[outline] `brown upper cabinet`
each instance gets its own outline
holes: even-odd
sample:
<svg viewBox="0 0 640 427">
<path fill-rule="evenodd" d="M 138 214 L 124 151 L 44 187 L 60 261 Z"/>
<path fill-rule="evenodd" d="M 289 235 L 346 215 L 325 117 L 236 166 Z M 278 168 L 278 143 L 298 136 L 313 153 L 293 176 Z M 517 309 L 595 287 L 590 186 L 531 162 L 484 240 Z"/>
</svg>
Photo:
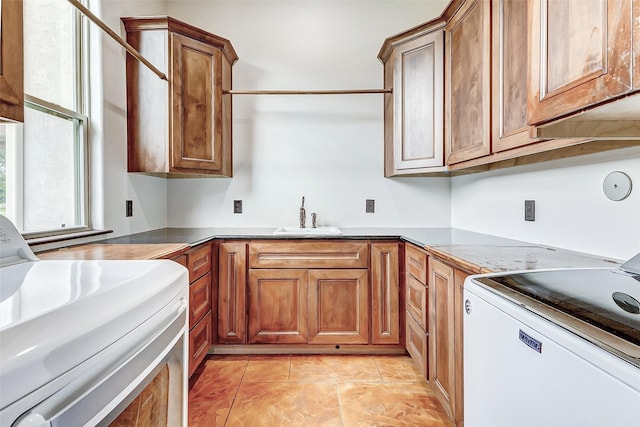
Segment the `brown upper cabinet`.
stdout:
<svg viewBox="0 0 640 427">
<path fill-rule="evenodd" d="M 206 176 L 232 176 L 231 115 L 231 96 L 223 91 L 231 89 L 232 75 L 232 65 L 238 59 L 230 41 L 169 17 L 145 17 L 141 18 L 122 18 L 127 34 L 127 41 L 158 68 L 167 74 L 168 82 L 160 79 L 131 56 L 127 56 L 127 79 L 128 171 L 168 177 L 193 175 Z"/>
<path fill-rule="evenodd" d="M 384 64 L 384 81 L 386 89 L 393 89 L 392 93 L 384 95 L 385 176 L 414 175 L 426 172 L 435 172 L 444 170 L 443 143 L 443 72 L 443 58 L 444 52 L 443 23 L 411 31 L 386 39 L 378 57 Z"/>
<path fill-rule="evenodd" d="M 1 10 L 0 57 L 0 121 L 22 122 L 24 118 L 23 61 L 23 0 L 1 0 L 0 5 Z"/>
<path fill-rule="evenodd" d="M 490 54 L 491 32 L 491 2 L 484 0 L 469 0 L 462 5 L 447 24 L 445 34 L 445 66 L 447 83 L 445 93 L 445 140 L 447 165 L 487 155 L 491 152 L 490 110 L 491 106 L 491 58 Z"/>
<path fill-rule="evenodd" d="M 633 14 L 639 11 L 638 0 L 551 1 L 547 0 L 533 0 L 529 2 L 531 25 L 530 31 L 531 69 L 529 93 L 529 123 L 536 125 L 551 121 L 626 94 L 633 92 L 633 63 L 637 64 L 640 51 L 633 51 L 633 32 L 638 33 L 638 24 L 633 25 Z"/>
<path fill-rule="evenodd" d="M 528 71 L 528 10 L 526 1 L 492 0 L 492 92 L 492 152 L 498 152 L 526 145 L 536 141 L 530 137 L 530 128 L 527 121 Z"/>
</svg>

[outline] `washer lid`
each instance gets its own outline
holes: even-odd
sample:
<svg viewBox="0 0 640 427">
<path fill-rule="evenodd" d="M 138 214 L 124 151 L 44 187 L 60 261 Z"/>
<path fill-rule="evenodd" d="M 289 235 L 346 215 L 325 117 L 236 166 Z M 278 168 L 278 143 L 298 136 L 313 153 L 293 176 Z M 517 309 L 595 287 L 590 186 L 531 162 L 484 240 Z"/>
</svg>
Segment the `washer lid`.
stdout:
<svg viewBox="0 0 640 427">
<path fill-rule="evenodd" d="M 640 275 L 626 272 L 619 269 L 560 269 L 498 274 L 473 279 L 478 282 L 534 312 L 592 341 L 623 354 L 633 363 L 640 366 Z"/>
<path fill-rule="evenodd" d="M 0 290 L 0 382 L 2 389 L 0 396 L 0 410 L 90 358 L 136 328 L 180 295 L 186 293 L 188 282 L 187 269 L 168 259 L 147 261 L 33 261 L 19 263 L 0 268 L 1 285 Z"/>
</svg>

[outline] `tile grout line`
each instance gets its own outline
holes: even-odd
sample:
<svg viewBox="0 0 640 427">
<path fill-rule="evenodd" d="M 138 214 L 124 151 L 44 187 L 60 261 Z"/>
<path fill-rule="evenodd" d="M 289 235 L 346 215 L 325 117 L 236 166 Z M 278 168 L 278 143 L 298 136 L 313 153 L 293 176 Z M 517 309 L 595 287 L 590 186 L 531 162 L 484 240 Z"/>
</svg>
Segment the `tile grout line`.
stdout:
<svg viewBox="0 0 640 427">
<path fill-rule="evenodd" d="M 335 385 L 336 389 L 336 393 L 338 400 L 338 407 L 341 420 L 341 426 L 344 427 L 345 425 L 345 421 L 343 413 L 343 408 L 341 396 L 339 388 L 340 384 L 338 381 Z"/>
<path fill-rule="evenodd" d="M 223 427 L 227 424 L 230 415 L 236 400 L 239 389 L 243 381 L 250 359 L 251 358 L 249 358 L 246 363 L 241 377 L 235 392 L 231 401 L 231 404 L 227 413 L 225 419 L 223 423 Z"/>
</svg>

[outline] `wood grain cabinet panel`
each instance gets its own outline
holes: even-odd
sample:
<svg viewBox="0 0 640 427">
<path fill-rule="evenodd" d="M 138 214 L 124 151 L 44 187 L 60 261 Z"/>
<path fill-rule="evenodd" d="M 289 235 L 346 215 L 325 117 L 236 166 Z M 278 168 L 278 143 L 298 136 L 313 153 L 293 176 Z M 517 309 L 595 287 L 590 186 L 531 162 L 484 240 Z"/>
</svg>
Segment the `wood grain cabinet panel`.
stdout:
<svg viewBox="0 0 640 427">
<path fill-rule="evenodd" d="M 468 273 L 452 267 L 430 256 L 430 282 L 429 289 L 430 293 L 429 310 L 430 319 L 429 332 L 430 341 L 429 352 L 429 377 L 435 393 L 446 412 L 457 426 L 463 425 L 464 415 L 463 328 L 463 313 L 464 309 L 463 294 L 463 285 Z"/>
<path fill-rule="evenodd" d="M 219 246 L 218 310 L 218 342 L 232 344 L 243 344 L 247 342 L 246 319 L 246 294 L 247 242 L 220 242 Z"/>
<path fill-rule="evenodd" d="M 637 21 L 634 28 L 632 7 L 637 13 L 638 7 L 629 0 L 600 0 L 578 1 L 533 0 L 529 2 L 531 74 L 528 98 L 528 124 L 539 124 L 553 120 L 628 93 L 633 89 L 632 64 L 637 61 L 638 52 L 633 52 L 633 31 L 637 32 Z"/>
<path fill-rule="evenodd" d="M 212 294 L 216 289 L 211 280 L 215 273 L 212 269 L 211 256 L 212 258 L 211 244 L 206 243 L 195 247 L 186 253 L 172 259 L 189 270 L 189 308 L 188 312 L 189 336 L 189 372 L 190 376 L 204 359 L 214 341 L 215 335 L 213 329 L 215 325 L 215 321 L 212 316 L 213 303 Z"/>
<path fill-rule="evenodd" d="M 413 359 L 422 374 L 427 378 L 429 377 L 428 358 L 428 334 L 417 323 L 412 316 L 407 313 L 406 318 L 406 349 Z"/>
<path fill-rule="evenodd" d="M 197 279 L 210 272 L 212 267 L 212 250 L 210 244 L 203 244 L 205 245 L 200 245 L 192 250 L 188 253 L 187 268 L 189 269 L 190 277 L 190 283 Z"/>
<path fill-rule="evenodd" d="M 189 286 L 189 303 L 190 307 L 189 314 L 189 324 L 190 328 L 194 326 L 199 321 L 211 310 L 211 273 L 201 277 Z"/>
<path fill-rule="evenodd" d="M 447 87 L 445 91 L 445 127 L 446 163 L 449 165 L 487 155 L 491 152 L 490 117 L 491 58 L 490 54 L 491 32 L 490 18 L 491 2 L 484 0 L 469 0 L 464 3 L 447 24 L 445 35 L 445 66 Z"/>
<path fill-rule="evenodd" d="M 406 305 L 406 311 L 425 332 L 428 331 L 428 310 L 428 287 L 410 275 L 407 275 L 406 280 L 406 289 L 405 293 Z"/>
<path fill-rule="evenodd" d="M 405 35 L 400 35 L 386 40 L 379 57 L 384 63 L 385 87 L 394 89 L 391 94 L 385 94 L 385 176 L 391 176 L 424 173 L 440 169 L 444 166 L 443 143 L 444 39 L 441 25 L 425 29 L 416 34 L 412 31 Z"/>
<path fill-rule="evenodd" d="M 405 265 L 406 273 L 412 276 L 420 282 L 426 285 L 427 283 L 428 263 L 427 258 L 428 260 L 427 252 L 420 248 L 411 244 L 405 244 Z"/>
<path fill-rule="evenodd" d="M 429 349 L 429 376 L 434 392 L 442 404 L 445 411 L 453 419 L 453 411 L 455 407 L 455 376 L 454 351 L 455 347 L 454 340 L 455 323 L 454 314 L 454 270 L 449 266 L 440 262 L 430 256 L 429 263 L 430 276 L 429 285 L 429 313 L 430 317 L 429 326 L 429 334 L 431 345 Z"/>
<path fill-rule="evenodd" d="M 189 334 L 189 376 L 191 376 L 206 356 L 212 343 L 211 339 L 212 335 L 211 326 L 212 328 L 211 316 L 210 312 L 193 327 Z"/>
<path fill-rule="evenodd" d="M 461 425 L 464 419 L 464 340 L 463 335 L 464 327 L 463 323 L 464 309 L 464 297 L 463 299 L 464 282 L 468 274 L 457 269 L 454 272 L 454 336 L 454 359 L 455 381 L 454 387 L 455 399 L 455 405 L 453 409 L 455 425 Z"/>
<path fill-rule="evenodd" d="M 249 273 L 249 323 L 248 327 L 249 343 L 287 343 L 292 344 L 297 343 L 306 344 L 308 339 L 307 327 L 308 321 L 308 301 L 307 270 L 273 269 L 258 270 L 252 269 Z"/>
<path fill-rule="evenodd" d="M 371 344 L 400 344 L 400 302 L 399 267 L 399 243 L 371 243 Z"/>
<path fill-rule="evenodd" d="M 211 175 L 232 176 L 231 139 L 231 96 L 222 92 L 231 89 L 231 67 L 238 57 L 228 40 L 169 17 L 145 17 L 141 18 L 122 18 L 127 32 L 127 41 L 167 74 L 168 81 L 163 81 L 149 71 L 134 58 L 127 56 L 127 83 L 128 171 L 147 173 L 162 176 Z"/>
<path fill-rule="evenodd" d="M 528 124 L 527 106 L 528 86 L 528 10 L 526 1 L 493 0 L 491 17 L 492 27 L 492 151 L 497 152 L 526 145 L 537 141 L 530 137 L 530 128 Z"/>
<path fill-rule="evenodd" d="M 24 109 L 23 105 L 24 99 L 23 77 L 24 69 L 23 34 L 23 0 L 1 0 L 0 5 L 1 26 L 0 41 L 0 123 L 4 121 L 24 122 Z"/>
<path fill-rule="evenodd" d="M 309 344 L 367 344 L 369 335 L 368 295 L 368 270 L 336 269 L 328 269 L 324 270 L 309 270 Z"/>
<path fill-rule="evenodd" d="M 251 269 L 260 268 L 368 268 L 369 256 L 368 243 L 353 241 L 252 241 L 249 250 L 249 265 Z"/>
</svg>

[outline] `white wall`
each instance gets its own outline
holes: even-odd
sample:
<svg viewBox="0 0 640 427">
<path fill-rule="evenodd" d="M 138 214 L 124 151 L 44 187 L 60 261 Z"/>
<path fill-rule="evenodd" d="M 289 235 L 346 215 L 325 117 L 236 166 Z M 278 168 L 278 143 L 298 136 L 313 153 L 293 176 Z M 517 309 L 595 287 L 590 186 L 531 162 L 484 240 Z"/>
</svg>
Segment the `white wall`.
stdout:
<svg viewBox="0 0 640 427">
<path fill-rule="evenodd" d="M 640 251 L 640 147 L 635 147 L 543 163 L 457 177 L 452 179 L 452 226 L 460 228 L 621 259 L 627 259 Z M 612 171 L 622 171 L 631 177 L 635 188 L 626 200 L 615 202 L 607 199 L 603 192 L 603 180 Z M 536 222 L 524 222 L 524 199 L 536 200 Z"/>
<path fill-rule="evenodd" d="M 184 179 L 168 181 L 168 222 L 170 226 L 279 226 L 297 224 L 300 196 L 306 195 L 308 213 L 317 212 L 320 224 L 347 226 L 448 226 L 450 222 L 450 184 L 447 178 L 387 179 L 383 178 L 383 95 L 355 95 L 351 96 L 234 96 L 233 125 L 234 179 Z M 168 1 L 169 15 L 229 39 L 240 57 L 233 70 L 233 89 L 335 89 L 382 88 L 383 67 L 376 57 L 384 39 L 440 14 L 447 1 Z M 366 198 L 376 199 L 376 214 L 364 214 Z M 233 199 L 243 199 L 244 214 L 233 215 Z"/>
<path fill-rule="evenodd" d="M 165 227 L 167 223 L 166 207 L 167 201 L 167 180 L 141 175 L 127 173 L 127 149 L 125 51 L 114 41 L 98 29 L 96 25 L 91 24 L 90 38 L 92 43 L 91 70 L 92 87 L 91 105 L 92 177 L 93 221 L 95 228 L 114 229 L 114 236 Z M 125 33 L 119 17 L 128 16 L 166 14 L 166 6 L 164 2 L 155 0 L 131 1 L 125 0 L 91 0 L 90 7 L 108 26 L 124 37 Z M 125 218 L 125 200 L 133 200 L 135 214 L 130 218 Z"/>
</svg>

